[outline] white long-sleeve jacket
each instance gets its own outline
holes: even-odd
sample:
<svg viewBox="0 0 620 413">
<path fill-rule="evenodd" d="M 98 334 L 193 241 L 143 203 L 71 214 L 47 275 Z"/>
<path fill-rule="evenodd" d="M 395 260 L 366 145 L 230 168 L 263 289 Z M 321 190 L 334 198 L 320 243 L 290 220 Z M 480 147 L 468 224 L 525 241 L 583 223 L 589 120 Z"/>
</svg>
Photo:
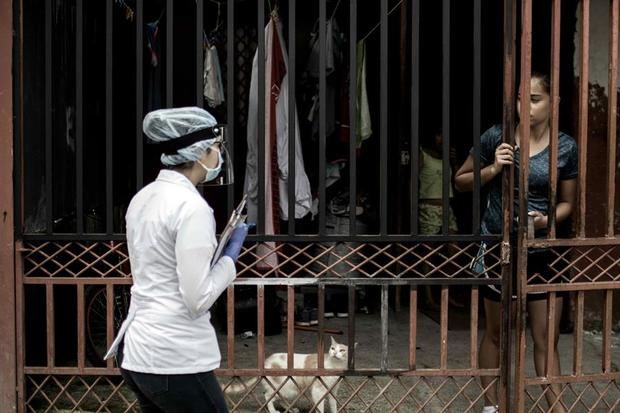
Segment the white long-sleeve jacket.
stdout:
<svg viewBox="0 0 620 413">
<path fill-rule="evenodd" d="M 234 279 L 236 275 L 235 265 L 229 257 L 224 256 L 211 268 L 211 260 L 217 244 L 213 211 L 188 179 L 180 173 L 162 169 L 156 181 L 143 188 L 132 200 L 126 213 L 127 229 L 127 242 L 133 278 L 132 295 L 129 313 L 109 354 L 113 354 L 124 332 L 124 359 L 121 367 L 131 371 L 159 374 L 187 374 L 210 371 L 219 367 L 221 357 L 214 329 L 210 322 L 209 308 Z"/>
</svg>

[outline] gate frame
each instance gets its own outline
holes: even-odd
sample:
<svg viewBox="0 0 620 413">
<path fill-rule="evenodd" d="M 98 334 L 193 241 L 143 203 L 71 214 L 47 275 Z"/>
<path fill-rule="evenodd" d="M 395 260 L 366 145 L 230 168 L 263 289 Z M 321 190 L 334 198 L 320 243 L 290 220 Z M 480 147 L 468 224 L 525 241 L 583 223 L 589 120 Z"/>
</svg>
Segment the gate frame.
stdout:
<svg viewBox="0 0 620 413">
<path fill-rule="evenodd" d="M 15 274 L 15 265 L 13 177 L 13 47 L 13 0 L 0 0 L 0 50 L 5 51 L 0 57 L 0 209 L 1 213 L 0 224 L 0 332 L 0 368 L 0 412 L 15 412 L 17 407 L 16 335 Z"/>
</svg>

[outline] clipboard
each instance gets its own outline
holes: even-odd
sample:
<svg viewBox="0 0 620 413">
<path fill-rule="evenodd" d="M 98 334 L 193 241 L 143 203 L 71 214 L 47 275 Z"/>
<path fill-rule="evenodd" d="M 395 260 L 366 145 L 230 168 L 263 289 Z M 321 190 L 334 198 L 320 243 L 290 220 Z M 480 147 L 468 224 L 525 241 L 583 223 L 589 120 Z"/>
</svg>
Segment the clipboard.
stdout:
<svg viewBox="0 0 620 413">
<path fill-rule="evenodd" d="M 224 248 L 228 242 L 235 228 L 246 221 L 247 215 L 243 214 L 247 201 L 247 194 L 244 194 L 243 198 L 238 205 L 233 211 L 224 229 L 221 234 L 217 247 L 212 259 L 211 263 L 211 267 L 213 267 L 221 257 Z"/>
</svg>

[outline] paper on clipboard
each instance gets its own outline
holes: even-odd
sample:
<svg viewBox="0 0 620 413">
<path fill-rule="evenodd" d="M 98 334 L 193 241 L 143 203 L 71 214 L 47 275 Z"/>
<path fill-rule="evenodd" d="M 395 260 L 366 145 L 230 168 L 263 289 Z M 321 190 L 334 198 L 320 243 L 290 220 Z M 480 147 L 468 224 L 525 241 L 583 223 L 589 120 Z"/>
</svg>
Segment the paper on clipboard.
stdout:
<svg viewBox="0 0 620 413">
<path fill-rule="evenodd" d="M 247 201 L 247 195 L 244 195 L 242 199 L 238 205 L 233 211 L 230 217 L 226 226 L 222 232 L 220 236 L 219 242 L 211 262 L 211 268 L 218 261 L 222 254 L 224 248 L 228 242 L 233 231 L 240 224 L 245 222 L 247 215 L 242 214 Z"/>
</svg>

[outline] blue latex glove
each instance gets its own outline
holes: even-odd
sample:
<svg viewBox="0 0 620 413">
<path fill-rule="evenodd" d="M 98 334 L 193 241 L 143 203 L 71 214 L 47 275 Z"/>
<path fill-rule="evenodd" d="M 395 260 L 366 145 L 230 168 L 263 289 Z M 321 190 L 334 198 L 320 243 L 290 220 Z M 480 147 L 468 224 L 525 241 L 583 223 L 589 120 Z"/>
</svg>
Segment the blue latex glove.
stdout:
<svg viewBox="0 0 620 413">
<path fill-rule="evenodd" d="M 222 254 L 231 258 L 235 262 L 237 261 L 239 254 L 243 244 L 251 225 L 243 223 L 236 227 L 233 231 L 229 240 L 224 249 Z"/>
</svg>

